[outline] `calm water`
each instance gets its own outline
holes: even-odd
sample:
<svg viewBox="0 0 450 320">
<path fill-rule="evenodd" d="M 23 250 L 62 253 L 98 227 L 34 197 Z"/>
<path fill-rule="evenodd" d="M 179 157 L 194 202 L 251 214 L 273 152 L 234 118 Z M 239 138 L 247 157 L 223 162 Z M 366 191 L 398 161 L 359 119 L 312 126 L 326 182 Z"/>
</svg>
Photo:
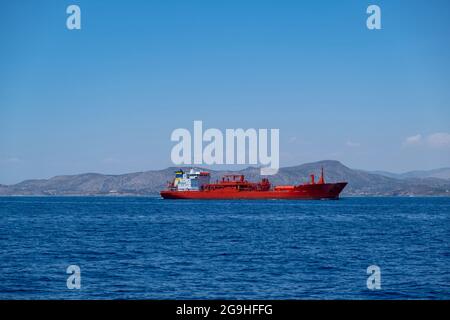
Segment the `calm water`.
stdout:
<svg viewBox="0 0 450 320">
<path fill-rule="evenodd" d="M 156 198 L 108 197 L 1 197 L 0 202 L 0 299 L 227 299 L 231 298 L 260 299 L 450 299 L 450 198 L 347 198 L 337 201 L 166 201 Z M 374 264 L 381 268 L 381 290 L 373 291 L 366 289 L 367 267 Z M 66 269 L 71 263 L 81 267 L 81 290 L 68 290 Z"/>
</svg>

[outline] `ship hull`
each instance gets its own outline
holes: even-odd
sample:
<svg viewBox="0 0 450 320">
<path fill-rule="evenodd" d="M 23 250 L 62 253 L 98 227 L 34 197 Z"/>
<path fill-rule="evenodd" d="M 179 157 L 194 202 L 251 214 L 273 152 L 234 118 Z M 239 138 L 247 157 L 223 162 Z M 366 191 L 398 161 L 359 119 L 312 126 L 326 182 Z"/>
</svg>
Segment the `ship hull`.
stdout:
<svg viewBox="0 0 450 320">
<path fill-rule="evenodd" d="M 339 199 L 339 195 L 347 184 L 345 181 L 340 183 L 330 183 L 318 184 L 302 185 L 290 190 L 278 190 L 258 191 L 254 190 L 250 191 L 244 191 L 235 189 L 196 191 L 175 191 L 167 190 L 159 192 L 164 199 L 209 199 L 213 200 L 234 199 L 255 199 L 275 199 L 302 200 Z"/>
</svg>

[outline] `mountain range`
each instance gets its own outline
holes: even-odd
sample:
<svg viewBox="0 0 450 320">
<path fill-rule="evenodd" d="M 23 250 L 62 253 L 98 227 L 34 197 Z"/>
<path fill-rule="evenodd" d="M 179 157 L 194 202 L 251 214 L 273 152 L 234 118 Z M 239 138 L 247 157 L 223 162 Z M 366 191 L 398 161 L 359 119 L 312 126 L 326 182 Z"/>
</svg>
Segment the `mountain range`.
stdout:
<svg viewBox="0 0 450 320">
<path fill-rule="evenodd" d="M 450 179 L 450 168 L 438 168 L 440 169 L 427 170 L 423 170 L 411 171 L 403 173 L 394 173 L 383 171 L 372 171 L 372 173 L 378 174 L 390 177 L 399 179 L 416 178 L 431 178 L 446 179 Z"/>
<path fill-rule="evenodd" d="M 382 171 L 368 171 L 352 169 L 335 160 L 324 160 L 295 166 L 281 168 L 277 174 L 269 177 L 270 181 L 275 185 L 288 184 L 300 184 L 308 181 L 310 173 L 319 176 L 322 166 L 325 171 L 325 178 L 327 182 L 347 181 L 348 184 L 341 195 L 376 196 L 450 196 L 450 168 L 445 168 L 426 171 L 415 171 L 399 174 Z M 0 185 L 0 195 L 155 195 L 166 186 L 168 181 L 173 179 L 175 167 L 171 167 L 161 170 L 154 170 L 116 175 L 90 173 L 56 176 L 49 179 L 42 179 L 28 180 L 12 185 Z M 261 179 L 259 167 L 249 167 L 239 171 L 228 171 L 210 170 L 213 182 L 224 174 L 244 174 L 249 181 L 256 181 Z"/>
</svg>

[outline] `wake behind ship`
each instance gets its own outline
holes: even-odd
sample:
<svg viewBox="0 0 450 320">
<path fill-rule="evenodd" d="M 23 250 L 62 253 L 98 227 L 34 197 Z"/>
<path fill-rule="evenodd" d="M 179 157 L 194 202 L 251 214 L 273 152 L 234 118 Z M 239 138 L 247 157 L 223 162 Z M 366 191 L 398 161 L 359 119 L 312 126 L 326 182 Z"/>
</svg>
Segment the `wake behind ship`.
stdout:
<svg viewBox="0 0 450 320">
<path fill-rule="evenodd" d="M 173 181 L 169 183 L 167 189 L 160 192 L 162 198 L 167 199 L 274 199 L 311 199 L 339 199 L 339 194 L 346 186 L 348 182 L 326 183 L 324 177 L 323 168 L 319 181 L 315 183 L 315 176 L 311 173 L 309 182 L 297 185 L 288 185 L 272 186 L 268 179 L 264 178 L 259 182 L 250 182 L 245 179 L 244 175 L 224 175 L 221 180 L 214 183 L 210 183 L 210 173 L 203 171 L 196 171 L 192 168 L 188 173 L 181 170 L 175 172 L 175 177 Z"/>
</svg>

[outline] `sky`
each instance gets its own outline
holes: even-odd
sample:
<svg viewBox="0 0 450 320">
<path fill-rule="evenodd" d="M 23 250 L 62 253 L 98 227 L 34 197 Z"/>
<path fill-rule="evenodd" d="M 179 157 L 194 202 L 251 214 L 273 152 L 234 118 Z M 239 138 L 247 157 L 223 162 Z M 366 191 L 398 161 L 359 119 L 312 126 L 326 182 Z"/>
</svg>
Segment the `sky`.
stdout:
<svg viewBox="0 0 450 320">
<path fill-rule="evenodd" d="M 193 129 L 193 120 L 202 120 L 204 128 L 278 128 L 280 132 L 280 166 L 287 166 L 327 159 L 335 159 L 352 168 L 401 172 L 450 166 L 450 2 L 445 0 L 335 1 L 278 1 L 254 0 L 200 1 L 195 0 L 165 1 L 60 1 L 18 1 L 3 2 L 0 17 L 0 184 L 12 184 L 26 179 L 47 178 L 57 175 L 93 172 L 116 174 L 164 168 L 172 165 L 170 154 L 175 143 L 170 140 L 171 132 L 178 128 Z M 370 30 L 366 27 L 367 7 L 376 3 L 381 9 L 381 30 Z M 70 30 L 66 28 L 67 8 L 72 3 L 81 8 L 81 30 Z"/>
</svg>

